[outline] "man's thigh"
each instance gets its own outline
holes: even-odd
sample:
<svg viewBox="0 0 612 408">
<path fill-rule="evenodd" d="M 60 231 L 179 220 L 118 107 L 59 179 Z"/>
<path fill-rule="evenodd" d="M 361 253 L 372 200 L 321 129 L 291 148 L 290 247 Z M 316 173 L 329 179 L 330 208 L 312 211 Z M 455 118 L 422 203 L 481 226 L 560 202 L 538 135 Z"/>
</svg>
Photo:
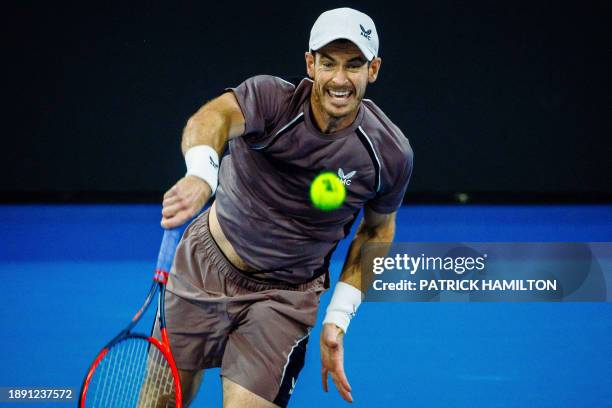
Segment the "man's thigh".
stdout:
<svg viewBox="0 0 612 408">
<path fill-rule="evenodd" d="M 278 408 L 279 406 L 259 396 L 225 377 L 222 378 L 223 394 L 223 408 L 241 408 L 245 407 L 254 408 Z"/>
<path fill-rule="evenodd" d="M 179 374 L 182 391 L 183 401 L 183 407 L 187 408 L 192 401 L 195 397 L 200 387 L 201 382 L 203 378 L 204 370 L 179 370 Z"/>
<path fill-rule="evenodd" d="M 237 328 L 230 333 L 223 358 L 221 375 L 227 379 L 269 402 L 281 407 L 287 405 L 305 361 L 306 350 L 311 328 L 315 323 L 318 304 L 318 293 L 276 291 L 270 296 L 250 305 L 246 311 L 242 311 L 243 315 Z"/>
</svg>

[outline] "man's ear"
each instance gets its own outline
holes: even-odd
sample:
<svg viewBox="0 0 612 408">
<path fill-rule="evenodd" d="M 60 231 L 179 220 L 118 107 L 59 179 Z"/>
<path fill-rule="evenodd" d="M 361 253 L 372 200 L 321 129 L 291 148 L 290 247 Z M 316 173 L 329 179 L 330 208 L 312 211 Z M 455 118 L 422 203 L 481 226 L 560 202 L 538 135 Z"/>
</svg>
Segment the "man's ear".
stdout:
<svg viewBox="0 0 612 408">
<path fill-rule="evenodd" d="M 382 59 L 380 57 L 376 57 L 371 61 L 369 66 L 368 69 L 368 82 L 371 83 L 375 82 L 378 76 L 379 71 L 382 63 Z"/>
<path fill-rule="evenodd" d="M 309 52 L 305 52 L 306 71 L 309 78 L 314 79 L 314 67 L 315 57 L 313 53 Z"/>
</svg>

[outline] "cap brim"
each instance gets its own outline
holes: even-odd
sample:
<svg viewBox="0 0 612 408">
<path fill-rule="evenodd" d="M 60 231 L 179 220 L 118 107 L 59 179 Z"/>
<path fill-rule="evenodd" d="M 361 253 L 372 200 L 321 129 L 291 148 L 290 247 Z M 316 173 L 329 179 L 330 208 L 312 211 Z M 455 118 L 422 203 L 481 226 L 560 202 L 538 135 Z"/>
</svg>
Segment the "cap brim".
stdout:
<svg viewBox="0 0 612 408">
<path fill-rule="evenodd" d="M 328 39 L 323 43 L 316 43 L 310 44 L 310 51 L 316 51 L 334 41 L 342 39 L 350 41 L 358 47 L 364 56 L 368 61 L 371 61 L 377 56 L 372 53 L 372 51 L 366 48 L 359 45 L 354 39 L 349 36 L 339 36 L 334 38 Z"/>
</svg>

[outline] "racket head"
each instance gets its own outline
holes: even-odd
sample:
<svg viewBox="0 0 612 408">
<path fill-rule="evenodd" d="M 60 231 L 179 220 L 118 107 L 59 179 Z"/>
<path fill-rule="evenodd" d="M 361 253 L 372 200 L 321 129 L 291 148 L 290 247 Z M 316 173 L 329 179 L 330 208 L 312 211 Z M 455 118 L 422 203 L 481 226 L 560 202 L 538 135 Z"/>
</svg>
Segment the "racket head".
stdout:
<svg viewBox="0 0 612 408">
<path fill-rule="evenodd" d="M 168 347 L 156 338 L 139 334 L 129 334 L 124 337 L 114 341 L 100 352 L 90 368 L 83 385 L 80 395 L 79 408 L 141 407 L 170 407 L 181 408 L 182 400 L 178 371 Z"/>
</svg>

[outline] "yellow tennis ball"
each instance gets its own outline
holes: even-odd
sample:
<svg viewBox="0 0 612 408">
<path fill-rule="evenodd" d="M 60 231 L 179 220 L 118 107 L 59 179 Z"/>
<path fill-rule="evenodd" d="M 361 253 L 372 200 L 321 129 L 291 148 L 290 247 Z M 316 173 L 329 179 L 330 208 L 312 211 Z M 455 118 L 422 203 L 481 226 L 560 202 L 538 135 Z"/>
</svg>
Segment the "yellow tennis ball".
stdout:
<svg viewBox="0 0 612 408">
<path fill-rule="evenodd" d="M 311 184 L 310 189 L 310 197 L 312 202 L 315 207 L 323 211 L 331 211 L 340 208 L 344 202 L 346 195 L 346 190 L 344 185 L 336 174 L 329 172 L 325 172 L 318 175 Z"/>
</svg>

